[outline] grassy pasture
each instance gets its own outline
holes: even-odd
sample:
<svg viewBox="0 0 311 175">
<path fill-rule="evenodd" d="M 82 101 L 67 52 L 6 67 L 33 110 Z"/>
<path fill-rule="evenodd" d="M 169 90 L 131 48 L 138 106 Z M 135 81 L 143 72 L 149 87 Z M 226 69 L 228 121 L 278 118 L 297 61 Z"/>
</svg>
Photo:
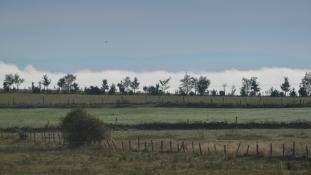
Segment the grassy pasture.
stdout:
<svg viewBox="0 0 311 175">
<path fill-rule="evenodd" d="M 161 96 L 139 95 L 132 95 L 128 96 L 120 95 L 89 95 L 67 94 L 37 94 L 15 93 L 7 93 L 3 94 L 0 94 L 0 107 L 48 107 L 81 106 L 108 106 L 131 105 L 145 105 L 168 106 L 194 106 L 217 107 L 288 107 L 298 107 L 296 106 L 305 107 L 311 107 L 311 97 L 248 97 L 226 96 L 225 97 L 219 96 Z"/>
<path fill-rule="evenodd" d="M 190 122 L 197 121 L 220 121 L 235 122 L 235 117 L 238 116 L 238 122 L 242 123 L 245 122 L 280 122 L 303 121 L 311 121 L 311 108 L 224 108 L 184 108 L 142 107 L 132 108 L 129 107 L 125 108 L 91 108 L 87 109 L 88 112 L 108 123 L 112 123 L 135 124 L 153 122 L 166 122 L 170 123 L 190 121 Z M 23 109 L 1 109 L 0 110 L 0 128 L 15 127 L 22 127 L 26 126 L 31 127 L 42 127 L 48 123 L 53 125 L 58 123 L 60 118 L 65 116 L 70 109 L 56 108 L 45 108 Z"/>
</svg>

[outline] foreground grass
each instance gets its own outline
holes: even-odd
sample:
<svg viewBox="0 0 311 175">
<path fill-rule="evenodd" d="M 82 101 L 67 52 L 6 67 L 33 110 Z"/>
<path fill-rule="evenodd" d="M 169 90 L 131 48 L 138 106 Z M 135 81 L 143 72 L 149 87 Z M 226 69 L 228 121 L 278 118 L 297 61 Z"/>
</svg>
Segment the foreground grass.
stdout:
<svg viewBox="0 0 311 175">
<path fill-rule="evenodd" d="M 3 148 L 0 149 L 0 174 L 14 175 L 25 174 L 55 174 L 60 175 L 65 174 L 86 175 L 105 174 L 109 175 L 120 174 L 133 175 L 148 174 L 163 174 L 167 175 L 174 174 L 211 174 L 215 175 L 232 174 L 247 175 L 245 174 L 259 175 L 263 174 L 267 175 L 284 174 L 309 174 L 311 170 L 311 163 L 304 160 L 287 160 L 249 157 L 240 158 L 236 158 L 229 160 L 225 160 L 220 156 L 203 156 L 192 154 L 180 153 L 116 153 L 107 151 L 101 148 L 89 148 L 71 150 L 63 148 L 53 149 L 21 149 L 12 149 L 6 150 Z"/>
<path fill-rule="evenodd" d="M 189 121 L 220 121 L 235 122 L 235 117 L 238 116 L 238 122 L 279 122 L 302 121 L 311 121 L 311 108 L 260 108 L 256 109 L 242 108 L 238 109 L 208 108 L 168 108 L 146 107 L 140 107 L 136 108 L 93 108 L 87 109 L 88 112 L 103 120 L 108 123 L 115 123 L 134 124 L 150 122 L 166 122 L 171 123 Z M 17 126 L 22 127 L 26 126 L 33 127 L 42 127 L 46 124 L 57 124 L 62 116 L 63 118 L 70 109 L 52 109 L 38 108 L 36 109 L 0 109 L 0 121 L 1 119 L 0 127 L 4 128 Z"/>
</svg>

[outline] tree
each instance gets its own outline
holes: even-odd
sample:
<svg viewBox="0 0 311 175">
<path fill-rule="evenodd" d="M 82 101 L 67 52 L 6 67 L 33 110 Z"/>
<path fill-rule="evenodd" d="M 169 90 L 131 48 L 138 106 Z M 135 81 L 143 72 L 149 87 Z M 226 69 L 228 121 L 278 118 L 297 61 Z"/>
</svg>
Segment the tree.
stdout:
<svg viewBox="0 0 311 175">
<path fill-rule="evenodd" d="M 85 93 L 92 95 L 97 95 L 101 94 L 101 89 L 96 86 L 90 86 L 89 88 L 85 88 L 84 92 L 85 90 Z"/>
<path fill-rule="evenodd" d="M 209 80 L 205 77 L 204 76 L 200 76 L 197 84 L 197 90 L 200 95 L 204 95 L 208 88 L 210 84 L 210 80 Z"/>
<path fill-rule="evenodd" d="M 60 90 L 64 90 L 65 86 L 65 79 L 64 78 L 60 78 L 57 84 L 59 86 Z"/>
<path fill-rule="evenodd" d="M 101 88 L 104 94 L 107 92 L 105 91 L 109 89 L 109 87 L 108 82 L 105 78 L 103 81 L 102 79 L 102 87 Z"/>
<path fill-rule="evenodd" d="M 190 75 L 186 73 L 183 79 L 180 80 L 181 84 L 179 88 L 180 88 L 180 91 L 184 93 L 186 95 L 188 95 L 194 87 L 193 80 L 191 76 Z"/>
<path fill-rule="evenodd" d="M 64 139 L 68 142 L 70 146 L 74 147 L 78 147 L 83 145 L 101 141 L 102 139 L 109 138 L 109 131 L 106 127 L 102 121 L 89 114 L 85 110 L 81 109 L 75 109 L 77 110 L 73 110 L 67 114 L 65 118 L 63 118 L 60 124 L 61 131 L 63 132 Z"/>
<path fill-rule="evenodd" d="M 17 73 L 14 74 L 14 78 L 13 81 L 15 85 L 16 83 L 16 89 L 19 90 L 19 86 L 24 82 L 24 79 L 20 77 Z"/>
<path fill-rule="evenodd" d="M 164 93 L 166 93 L 166 91 L 171 87 L 168 85 L 170 80 L 171 80 L 171 77 L 168 78 L 163 80 L 159 80 L 160 86 L 161 91 Z"/>
<path fill-rule="evenodd" d="M 117 84 L 117 85 L 119 89 L 119 93 L 121 94 L 125 94 L 125 86 L 122 80 L 121 82 Z"/>
<path fill-rule="evenodd" d="M 75 82 L 76 78 L 77 77 L 72 74 L 68 74 L 63 77 L 59 79 L 58 83 L 57 83 L 61 90 L 66 90 L 69 94 L 72 91 L 77 92 L 79 89 L 78 84 Z"/>
<path fill-rule="evenodd" d="M 290 91 L 289 95 L 292 97 L 296 97 L 297 95 L 295 88 L 294 88 Z"/>
<path fill-rule="evenodd" d="M 135 95 L 136 89 L 140 88 L 139 87 L 140 83 L 139 84 L 138 79 L 136 76 L 133 81 L 130 83 L 130 87 L 131 87 Z"/>
<path fill-rule="evenodd" d="M 191 82 L 192 86 L 194 89 L 194 93 L 192 93 L 190 91 L 189 95 L 191 93 L 191 95 L 196 95 L 197 94 L 198 86 L 198 78 L 192 77 L 191 78 Z"/>
<path fill-rule="evenodd" d="M 288 78 L 289 77 L 284 77 L 284 81 L 281 85 L 281 87 L 280 85 L 281 89 L 284 91 L 285 97 L 287 93 L 290 89 L 290 84 Z"/>
<path fill-rule="evenodd" d="M 280 96 L 280 92 L 276 89 L 275 90 L 272 86 L 272 89 L 271 87 L 269 91 L 270 93 L 271 98 L 272 97 L 276 97 Z"/>
<path fill-rule="evenodd" d="M 42 82 L 41 82 L 43 85 L 45 90 L 48 90 L 48 86 L 49 86 L 51 82 L 51 78 L 50 80 L 48 76 L 47 75 L 47 74 L 45 74 L 42 79 Z"/>
<path fill-rule="evenodd" d="M 110 88 L 108 92 L 109 95 L 114 95 L 116 92 L 116 88 L 115 84 L 111 84 Z"/>
<path fill-rule="evenodd" d="M 227 84 L 225 83 L 222 85 L 223 89 L 223 95 L 224 93 L 223 97 L 224 95 L 225 97 L 226 91 Z"/>
<path fill-rule="evenodd" d="M 236 88 L 234 84 L 233 86 L 232 84 L 231 89 L 230 95 L 233 96 L 234 96 L 236 92 Z"/>
<path fill-rule="evenodd" d="M 300 96 L 304 97 L 308 95 L 306 89 L 303 87 L 301 85 L 298 91 L 299 95 Z"/>
<path fill-rule="evenodd" d="M 252 90 L 250 94 L 250 96 L 257 96 L 257 94 L 260 90 L 258 81 L 256 80 L 259 78 L 255 77 L 251 77 L 250 81 L 251 83 L 251 90 Z"/>
<path fill-rule="evenodd" d="M 242 80 L 242 86 L 240 90 L 241 97 L 242 96 L 256 96 L 259 91 L 260 91 L 259 84 L 257 80 L 257 77 L 251 77 L 250 79 L 244 78 Z"/>
<path fill-rule="evenodd" d="M 123 81 L 124 91 L 127 93 L 130 91 L 131 81 L 130 77 L 126 76 L 128 77 L 125 77 Z"/>
<path fill-rule="evenodd" d="M 306 73 L 302 80 L 300 85 L 301 89 L 301 90 L 306 92 L 307 93 L 303 95 L 310 96 L 311 94 L 311 72 L 308 73 Z"/>
<path fill-rule="evenodd" d="M 12 88 L 11 87 L 14 83 L 14 75 L 12 74 L 6 74 L 5 77 L 3 84 L 3 88 L 8 91 Z"/>
</svg>

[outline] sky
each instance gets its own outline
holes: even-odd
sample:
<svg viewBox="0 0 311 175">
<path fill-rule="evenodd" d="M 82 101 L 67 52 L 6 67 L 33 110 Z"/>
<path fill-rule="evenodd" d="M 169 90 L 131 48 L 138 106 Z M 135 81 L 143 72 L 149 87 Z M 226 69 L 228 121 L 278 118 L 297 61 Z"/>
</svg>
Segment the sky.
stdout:
<svg viewBox="0 0 311 175">
<path fill-rule="evenodd" d="M 266 70 L 260 75 L 267 75 L 268 70 L 289 70 L 276 72 L 275 79 L 289 74 L 293 72 L 301 77 L 310 70 L 311 60 L 311 0 L 305 0 L 182 0 L 159 0 L 155 1 L 147 0 L 110 0 L 52 0 L 0 0 L 0 63 L 6 67 L 15 66 L 21 71 L 26 71 L 31 67 L 40 73 L 48 72 L 60 75 L 67 73 L 93 72 L 100 73 L 109 71 L 118 73 L 131 72 L 135 74 L 142 74 L 158 72 L 163 72 L 175 74 L 183 74 L 188 71 L 196 74 L 220 73 L 224 75 L 229 71 L 248 72 L 247 76 L 241 73 L 234 83 L 239 85 L 242 76 L 252 77 L 251 73 Z M 278 82 L 262 82 L 268 86 L 278 86 Z M 230 76 L 221 80 L 224 84 Z M 126 74 L 119 74 L 118 80 Z M 6 74 L 2 68 L 0 75 Z M 94 79 L 91 75 L 88 79 Z"/>
</svg>

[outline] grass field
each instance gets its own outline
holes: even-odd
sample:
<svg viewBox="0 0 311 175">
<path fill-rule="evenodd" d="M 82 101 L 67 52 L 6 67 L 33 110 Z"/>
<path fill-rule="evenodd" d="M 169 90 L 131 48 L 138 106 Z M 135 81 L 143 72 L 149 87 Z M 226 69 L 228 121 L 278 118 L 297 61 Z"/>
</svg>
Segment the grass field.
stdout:
<svg viewBox="0 0 311 175">
<path fill-rule="evenodd" d="M 216 107 L 311 107 L 311 97 L 251 97 L 229 96 L 177 96 L 173 95 L 169 96 L 135 95 L 90 95 L 68 94 L 37 94 L 15 93 L 6 93 L 4 94 L 0 94 L 0 107 L 59 107 L 82 106 L 98 107 L 105 106 L 137 105 L 148 106 L 148 105 L 157 106 L 186 106 L 190 107 L 193 106 Z"/>
<path fill-rule="evenodd" d="M 87 109 L 88 112 L 108 123 L 113 123 L 136 124 L 150 122 L 168 122 L 172 123 L 176 122 L 193 121 L 221 121 L 234 122 L 236 115 L 238 118 L 238 122 L 279 122 L 302 121 L 311 121 L 311 108 L 232 108 L 170 108 L 138 107 L 136 108 L 91 108 Z M 65 116 L 70 109 L 44 108 L 38 108 L 34 109 L 0 109 L 0 127 L 4 128 L 17 126 L 21 127 L 25 126 L 36 127 L 41 127 L 48 123 L 51 124 L 57 124 L 60 118 Z"/>
</svg>

